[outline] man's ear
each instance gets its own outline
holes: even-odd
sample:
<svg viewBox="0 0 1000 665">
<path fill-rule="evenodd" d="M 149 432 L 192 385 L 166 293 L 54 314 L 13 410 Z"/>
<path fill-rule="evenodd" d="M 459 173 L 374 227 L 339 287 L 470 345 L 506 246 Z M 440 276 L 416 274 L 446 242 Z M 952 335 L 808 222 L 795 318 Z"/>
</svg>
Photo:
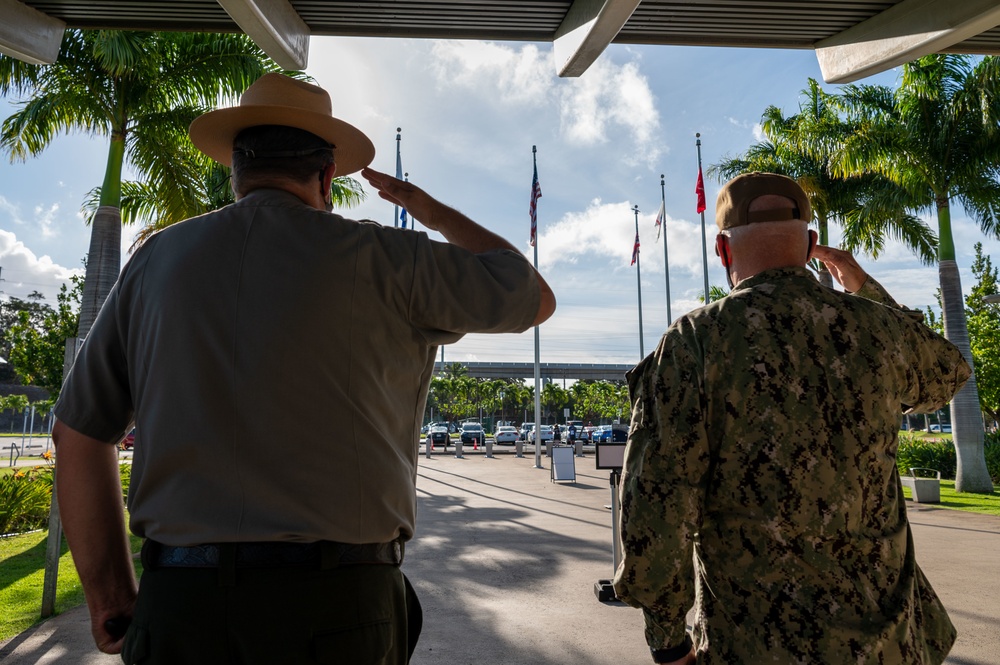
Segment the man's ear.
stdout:
<svg viewBox="0 0 1000 665">
<path fill-rule="evenodd" d="M 329 194 L 332 184 L 332 180 L 336 174 L 336 162 L 332 162 L 323 170 L 323 182 L 324 200 Z"/>
<path fill-rule="evenodd" d="M 806 261 L 808 262 L 812 258 L 812 254 L 815 247 L 818 241 L 818 233 L 814 230 L 811 229 L 807 231 L 809 235 L 807 255 Z"/>
<path fill-rule="evenodd" d="M 715 251 L 717 256 L 719 256 L 723 267 L 728 268 L 731 262 L 731 256 L 728 237 L 721 233 L 716 236 Z"/>
</svg>

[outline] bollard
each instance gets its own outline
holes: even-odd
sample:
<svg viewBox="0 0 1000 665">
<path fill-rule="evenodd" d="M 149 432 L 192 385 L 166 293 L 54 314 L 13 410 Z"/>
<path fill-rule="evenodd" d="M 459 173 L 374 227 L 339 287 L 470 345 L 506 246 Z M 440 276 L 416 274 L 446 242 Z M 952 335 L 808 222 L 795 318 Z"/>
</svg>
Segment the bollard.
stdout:
<svg viewBox="0 0 1000 665">
<path fill-rule="evenodd" d="M 553 444 L 552 440 L 549 440 L 545 445 L 546 455 L 547 457 L 551 457 L 552 453 L 552 448 Z"/>
<path fill-rule="evenodd" d="M 523 458 L 523 443 L 519 438 L 515 443 L 515 447 L 516 457 Z"/>
<path fill-rule="evenodd" d="M 582 440 L 578 439 L 575 443 L 575 455 L 578 457 L 583 457 L 583 445 Z"/>
<path fill-rule="evenodd" d="M 431 458 L 431 452 L 433 449 L 433 445 L 432 438 L 428 436 L 425 446 L 425 450 L 426 458 L 429 459 Z"/>
<path fill-rule="evenodd" d="M 463 444 L 460 438 L 455 441 L 455 458 L 461 458 L 464 456 L 462 455 L 463 449 Z"/>
<path fill-rule="evenodd" d="M 486 456 L 488 458 L 493 458 L 493 441 L 487 439 L 485 444 Z"/>
</svg>

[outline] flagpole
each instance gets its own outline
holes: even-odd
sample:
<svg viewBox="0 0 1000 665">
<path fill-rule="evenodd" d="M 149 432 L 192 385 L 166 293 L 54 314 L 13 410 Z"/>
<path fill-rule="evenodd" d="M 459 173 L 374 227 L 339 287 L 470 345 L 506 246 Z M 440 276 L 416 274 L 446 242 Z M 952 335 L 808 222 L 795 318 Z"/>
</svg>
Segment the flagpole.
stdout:
<svg viewBox="0 0 1000 665">
<path fill-rule="evenodd" d="M 397 126 L 396 144 L 396 170 L 395 177 L 400 180 L 401 180 L 403 176 L 402 173 L 400 147 L 401 137 L 401 128 Z M 399 206 L 394 204 L 394 226 L 399 227 Z"/>
<path fill-rule="evenodd" d="M 638 250 L 639 229 L 638 228 L 638 217 L 639 209 L 637 203 L 633 209 L 635 217 L 636 245 L 634 249 L 634 255 L 636 267 L 637 277 L 638 311 L 639 337 L 640 360 L 645 357 L 644 350 L 643 335 L 642 312 L 641 289 L 640 254 Z"/>
<path fill-rule="evenodd" d="M 708 271 L 707 243 L 705 217 L 704 210 L 701 210 L 701 217 L 702 245 L 703 255 L 704 287 L 704 300 L 706 305 L 711 302 L 710 297 Z M 700 133 L 696 133 L 696 143 L 698 159 L 699 175 L 701 175 L 702 169 L 701 144 Z"/>
<path fill-rule="evenodd" d="M 542 468 L 541 457 L 540 411 L 541 407 L 540 400 L 541 385 L 540 368 L 540 327 L 536 325 L 534 329 L 534 383 L 535 387 L 534 396 L 535 423 L 533 432 L 535 440 L 535 468 Z M 537 149 L 534 144 L 532 148 L 534 181 L 532 187 L 532 200 L 534 205 L 535 190 L 537 179 L 537 162 L 536 157 Z M 538 236 L 536 223 L 536 230 L 534 234 L 534 269 L 538 271 Z"/>
<path fill-rule="evenodd" d="M 664 256 L 665 274 L 666 296 L 667 326 L 669 327 L 672 321 L 671 308 L 671 303 L 669 279 L 669 271 L 668 254 L 666 225 L 665 206 L 665 174 L 661 174 L 661 213 L 663 217 L 661 221 L 661 229 L 664 239 Z"/>
</svg>

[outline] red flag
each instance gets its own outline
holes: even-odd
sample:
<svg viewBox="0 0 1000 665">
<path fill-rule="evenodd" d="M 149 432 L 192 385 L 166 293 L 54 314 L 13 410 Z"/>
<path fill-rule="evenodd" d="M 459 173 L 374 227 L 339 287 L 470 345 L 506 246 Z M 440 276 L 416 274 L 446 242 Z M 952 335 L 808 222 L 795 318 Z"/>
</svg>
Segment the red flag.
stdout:
<svg viewBox="0 0 1000 665">
<path fill-rule="evenodd" d="M 702 171 L 701 167 L 699 165 L 699 170 L 696 187 L 695 191 L 697 195 L 697 213 L 702 213 L 706 208 L 706 202 L 704 185 Z"/>
<path fill-rule="evenodd" d="M 637 231 L 635 238 L 634 246 L 630 265 L 634 265 L 639 256 L 640 246 L 639 235 Z"/>
</svg>

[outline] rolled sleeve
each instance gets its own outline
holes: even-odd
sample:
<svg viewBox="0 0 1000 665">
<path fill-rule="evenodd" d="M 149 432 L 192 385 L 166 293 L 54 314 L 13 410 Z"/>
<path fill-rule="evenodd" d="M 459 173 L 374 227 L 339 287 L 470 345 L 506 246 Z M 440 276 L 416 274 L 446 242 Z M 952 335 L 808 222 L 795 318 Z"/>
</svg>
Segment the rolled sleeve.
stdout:
<svg viewBox="0 0 1000 665">
<path fill-rule="evenodd" d="M 433 344 L 449 343 L 465 333 L 492 333 L 521 332 L 529 328 L 537 315 L 540 299 L 540 292 L 536 273 L 522 254 L 509 250 L 498 250 L 476 254 L 452 245 L 431 241 L 422 235 L 419 243 L 414 266 L 409 313 L 410 321 Z"/>
<path fill-rule="evenodd" d="M 116 443 L 121 439 L 133 417 L 133 403 L 129 383 L 127 366 L 117 314 L 119 288 L 117 284 L 108 296 L 65 381 L 54 409 L 57 418 L 71 428 L 92 438 L 110 443 Z"/>
</svg>

